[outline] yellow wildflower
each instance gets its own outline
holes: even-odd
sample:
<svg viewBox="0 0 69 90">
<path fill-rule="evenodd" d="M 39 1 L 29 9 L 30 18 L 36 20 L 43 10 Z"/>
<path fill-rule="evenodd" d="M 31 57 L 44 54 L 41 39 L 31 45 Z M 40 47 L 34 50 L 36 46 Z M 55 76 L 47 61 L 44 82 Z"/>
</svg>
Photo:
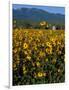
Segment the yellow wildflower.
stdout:
<svg viewBox="0 0 69 90">
<path fill-rule="evenodd" d="M 28 48 L 28 44 L 26 43 L 24 43 L 23 46 L 24 49 L 27 49 Z"/>
<path fill-rule="evenodd" d="M 37 75 L 37 77 L 41 77 L 46 76 L 46 73 L 44 72 L 38 72 Z"/>
<path fill-rule="evenodd" d="M 46 48 L 46 53 L 51 54 L 52 54 L 52 48 L 48 47 L 50 48 Z"/>
<path fill-rule="evenodd" d="M 48 46 L 51 46 L 50 42 L 46 42 L 47 47 Z"/>
<path fill-rule="evenodd" d="M 44 76 L 43 75 L 43 73 L 42 72 L 38 72 L 37 76 L 40 77 Z"/>
</svg>

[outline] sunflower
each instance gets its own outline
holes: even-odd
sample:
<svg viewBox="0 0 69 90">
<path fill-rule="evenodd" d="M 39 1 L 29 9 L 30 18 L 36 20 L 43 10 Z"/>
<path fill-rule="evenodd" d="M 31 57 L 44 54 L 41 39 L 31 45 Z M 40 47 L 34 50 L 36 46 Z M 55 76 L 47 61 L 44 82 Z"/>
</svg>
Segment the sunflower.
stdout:
<svg viewBox="0 0 69 90">
<path fill-rule="evenodd" d="M 42 77 L 43 75 L 43 73 L 42 72 L 38 72 L 37 75 L 38 77 Z"/>
<path fill-rule="evenodd" d="M 46 53 L 51 54 L 52 54 L 52 48 L 48 47 L 50 48 L 46 48 Z"/>
<path fill-rule="evenodd" d="M 28 48 L 28 44 L 26 43 L 23 44 L 23 49 L 27 49 Z"/>
</svg>

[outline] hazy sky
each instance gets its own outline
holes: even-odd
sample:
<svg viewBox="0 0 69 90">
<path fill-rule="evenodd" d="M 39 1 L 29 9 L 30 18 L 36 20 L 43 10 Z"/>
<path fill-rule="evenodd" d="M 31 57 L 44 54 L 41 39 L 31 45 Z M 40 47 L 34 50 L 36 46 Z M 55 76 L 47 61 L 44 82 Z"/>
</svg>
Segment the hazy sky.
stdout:
<svg viewBox="0 0 69 90">
<path fill-rule="evenodd" d="M 17 4 L 13 4 L 13 8 L 15 9 L 24 8 L 24 7 L 27 8 L 36 8 L 44 10 L 52 13 L 56 13 L 65 14 L 65 8 L 64 7 L 60 7 L 50 6 L 41 6 L 33 5 L 29 5 Z"/>
</svg>

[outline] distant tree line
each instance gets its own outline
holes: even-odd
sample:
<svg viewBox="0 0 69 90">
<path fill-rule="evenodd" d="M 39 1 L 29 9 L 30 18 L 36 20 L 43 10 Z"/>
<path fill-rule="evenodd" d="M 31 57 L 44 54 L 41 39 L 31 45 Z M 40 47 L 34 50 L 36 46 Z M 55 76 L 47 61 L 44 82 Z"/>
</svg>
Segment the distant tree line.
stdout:
<svg viewBox="0 0 69 90">
<path fill-rule="evenodd" d="M 13 20 L 13 28 L 15 29 L 16 28 L 29 29 L 45 29 L 49 30 L 47 29 L 58 30 L 64 30 L 65 28 L 65 26 L 61 24 L 51 24 L 45 21 L 42 21 L 38 23 L 34 23 L 30 21 L 26 21 L 20 20 L 22 21 Z"/>
</svg>

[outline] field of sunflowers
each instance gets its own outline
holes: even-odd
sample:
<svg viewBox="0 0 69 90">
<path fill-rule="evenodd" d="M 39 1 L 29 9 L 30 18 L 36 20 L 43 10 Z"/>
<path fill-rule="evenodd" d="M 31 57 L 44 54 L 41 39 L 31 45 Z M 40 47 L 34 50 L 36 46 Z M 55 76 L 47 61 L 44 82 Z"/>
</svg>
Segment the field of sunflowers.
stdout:
<svg viewBox="0 0 69 90">
<path fill-rule="evenodd" d="M 65 81 L 65 43 L 64 43 L 65 41 L 64 30 L 48 30 L 26 29 L 14 29 L 13 32 L 13 45 L 12 43 L 13 47 L 12 49 L 13 55 L 13 83 L 14 87 L 16 85 L 23 85 L 38 84 L 55 83 L 61 83 Z"/>
</svg>

